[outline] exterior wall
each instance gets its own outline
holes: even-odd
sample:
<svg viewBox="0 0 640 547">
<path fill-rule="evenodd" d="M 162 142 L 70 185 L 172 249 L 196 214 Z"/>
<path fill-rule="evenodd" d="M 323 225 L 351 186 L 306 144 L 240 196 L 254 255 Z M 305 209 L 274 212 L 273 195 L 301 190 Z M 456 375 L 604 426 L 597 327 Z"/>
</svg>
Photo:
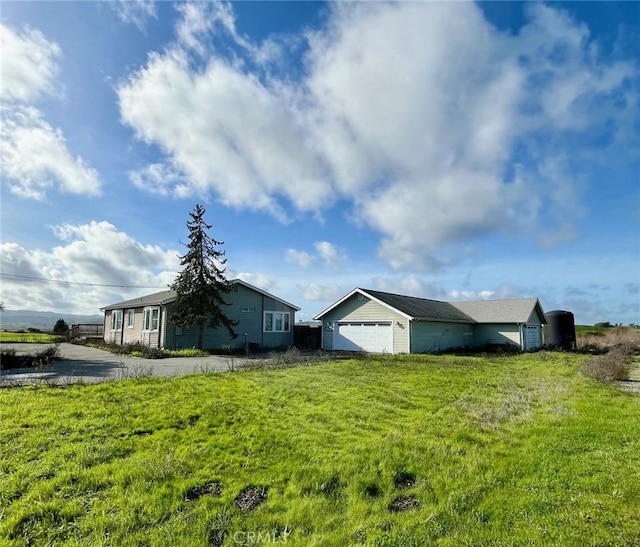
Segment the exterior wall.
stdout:
<svg viewBox="0 0 640 547">
<path fill-rule="evenodd" d="M 128 312 L 131 308 L 122 310 L 122 331 L 119 330 L 115 331 L 111 330 L 111 316 L 115 310 L 109 310 L 105 312 L 105 327 L 103 339 L 107 342 L 119 345 L 139 342 L 151 347 L 160 347 L 162 344 L 161 338 L 163 330 L 162 325 L 157 331 L 143 331 L 143 316 L 145 307 L 134 308 L 134 323 L 133 327 L 128 327 Z M 161 325 L 164 318 L 162 316 L 158 325 Z M 160 314 L 164 315 L 163 309 Z M 159 307 L 157 306 L 148 306 L 151 307 Z"/>
<path fill-rule="evenodd" d="M 203 344 L 204 349 L 223 349 L 228 346 L 235 348 L 243 348 L 246 342 L 267 348 L 293 345 L 293 340 L 295 317 L 295 309 L 289 307 L 242 285 L 238 284 L 233 286 L 232 291 L 225 297 L 230 304 L 225 308 L 224 312 L 230 319 L 238 321 L 238 325 L 233 329 L 238 336 L 233 340 L 224 327 L 217 329 L 205 328 Z M 174 308 L 171 304 L 166 307 L 167 314 L 164 333 L 164 346 L 168 348 L 178 348 L 193 347 L 197 345 L 198 331 L 197 327 L 186 328 L 181 330 L 171 321 L 171 313 Z M 263 318 L 265 310 L 272 311 L 285 311 L 290 313 L 289 332 L 275 333 L 263 333 Z"/>
<path fill-rule="evenodd" d="M 329 312 L 323 317 L 322 334 L 322 350 L 332 350 L 334 322 L 339 321 L 369 321 L 373 322 L 388 321 L 392 322 L 394 340 L 393 353 L 408 353 L 408 343 L 409 321 L 405 317 L 374 301 L 362 295 L 354 294 L 340 305 Z M 362 300 L 358 300 L 358 296 L 362 296 Z"/>
<path fill-rule="evenodd" d="M 411 321 L 411 353 L 422 353 L 437 352 L 449 349 L 467 347 L 474 345 L 474 336 L 473 325 L 460 323 L 452 323 L 421 321 Z"/>
<path fill-rule="evenodd" d="M 520 347 L 520 326 L 517 324 L 510 323 L 508 324 L 476 324 L 474 327 L 474 337 L 476 346 L 482 346 L 486 344 L 508 344 Z"/>
<path fill-rule="evenodd" d="M 121 344 L 122 331 L 120 330 L 115 331 L 111 329 L 112 314 L 113 310 L 105 310 L 105 318 L 103 340 L 108 343 Z"/>
<path fill-rule="evenodd" d="M 142 337 L 143 315 L 143 308 L 134 309 L 135 314 L 134 319 L 134 327 L 128 327 L 128 310 L 123 310 L 123 343 L 131 343 L 140 342 L 144 339 Z"/>
</svg>

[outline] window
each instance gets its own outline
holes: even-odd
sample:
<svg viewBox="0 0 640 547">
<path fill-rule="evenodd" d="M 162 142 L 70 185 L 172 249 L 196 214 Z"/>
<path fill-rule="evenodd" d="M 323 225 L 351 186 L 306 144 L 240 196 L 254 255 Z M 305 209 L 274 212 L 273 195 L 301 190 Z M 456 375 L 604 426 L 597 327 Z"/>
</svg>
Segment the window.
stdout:
<svg viewBox="0 0 640 547">
<path fill-rule="evenodd" d="M 135 310 L 128 310 L 127 313 L 127 327 L 129 328 L 133 328 L 135 323 Z"/>
<path fill-rule="evenodd" d="M 113 310 L 111 314 L 111 330 L 121 330 L 122 326 L 122 310 Z"/>
<path fill-rule="evenodd" d="M 143 314 L 143 330 L 148 331 L 158 330 L 159 314 L 159 308 L 145 308 Z"/>
<path fill-rule="evenodd" d="M 264 313 L 264 332 L 290 332 L 290 316 L 289 312 L 276 312 L 268 311 Z"/>
</svg>

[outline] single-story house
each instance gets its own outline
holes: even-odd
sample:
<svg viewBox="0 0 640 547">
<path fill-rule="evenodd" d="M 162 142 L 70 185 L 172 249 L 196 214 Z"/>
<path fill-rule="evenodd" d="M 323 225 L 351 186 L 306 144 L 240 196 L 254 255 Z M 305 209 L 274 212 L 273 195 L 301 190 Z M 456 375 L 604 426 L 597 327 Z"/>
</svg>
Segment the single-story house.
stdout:
<svg viewBox="0 0 640 547">
<path fill-rule="evenodd" d="M 322 321 L 322 350 L 364 351 L 376 353 L 418 353 L 437 352 L 449 349 L 481 347 L 489 344 L 512 345 L 523 351 L 542 347 L 542 327 L 547 321 L 537 298 L 464 302 L 445 302 L 366 289 L 356 288 L 313 318 Z"/>
<path fill-rule="evenodd" d="M 229 281 L 231 290 L 226 296 L 227 307 L 223 310 L 228 317 L 238 322 L 234 330 L 238 337 L 232 339 L 224 327 L 217 329 L 205 328 L 203 345 L 204 349 L 241 348 L 248 344 L 262 348 L 284 347 L 293 345 L 295 314 L 300 308 L 259 288 L 239 279 Z M 172 309 L 176 300 L 176 292 L 168 290 L 109 305 L 101 309 L 104 313 L 104 341 L 121 345 L 138 342 L 153 347 L 172 349 L 194 347 L 197 343 L 198 327 L 182 328 L 172 322 Z"/>
</svg>

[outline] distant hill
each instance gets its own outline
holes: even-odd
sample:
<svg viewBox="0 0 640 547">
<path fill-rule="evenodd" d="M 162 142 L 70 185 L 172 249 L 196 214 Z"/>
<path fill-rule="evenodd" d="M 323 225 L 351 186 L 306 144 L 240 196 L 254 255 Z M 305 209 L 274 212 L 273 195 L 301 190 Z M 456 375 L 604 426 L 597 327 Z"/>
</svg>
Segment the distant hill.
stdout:
<svg viewBox="0 0 640 547">
<path fill-rule="evenodd" d="M 76 323 L 103 323 L 103 315 L 85 315 L 71 314 L 43 311 L 19 310 L 5 310 L 0 313 L 0 329 L 10 329 L 8 330 L 30 328 L 28 327 L 37 328 L 43 330 L 52 330 L 57 320 L 61 318 L 70 325 Z"/>
</svg>

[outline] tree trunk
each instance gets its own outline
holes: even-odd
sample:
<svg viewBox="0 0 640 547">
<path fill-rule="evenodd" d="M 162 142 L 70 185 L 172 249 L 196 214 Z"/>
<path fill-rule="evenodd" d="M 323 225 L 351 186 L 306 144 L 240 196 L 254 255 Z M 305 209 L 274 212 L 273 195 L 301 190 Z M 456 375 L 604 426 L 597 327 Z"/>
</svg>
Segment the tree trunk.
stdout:
<svg viewBox="0 0 640 547">
<path fill-rule="evenodd" d="M 204 326 L 205 328 L 204 321 L 199 324 L 197 348 L 203 351 Z"/>
</svg>

